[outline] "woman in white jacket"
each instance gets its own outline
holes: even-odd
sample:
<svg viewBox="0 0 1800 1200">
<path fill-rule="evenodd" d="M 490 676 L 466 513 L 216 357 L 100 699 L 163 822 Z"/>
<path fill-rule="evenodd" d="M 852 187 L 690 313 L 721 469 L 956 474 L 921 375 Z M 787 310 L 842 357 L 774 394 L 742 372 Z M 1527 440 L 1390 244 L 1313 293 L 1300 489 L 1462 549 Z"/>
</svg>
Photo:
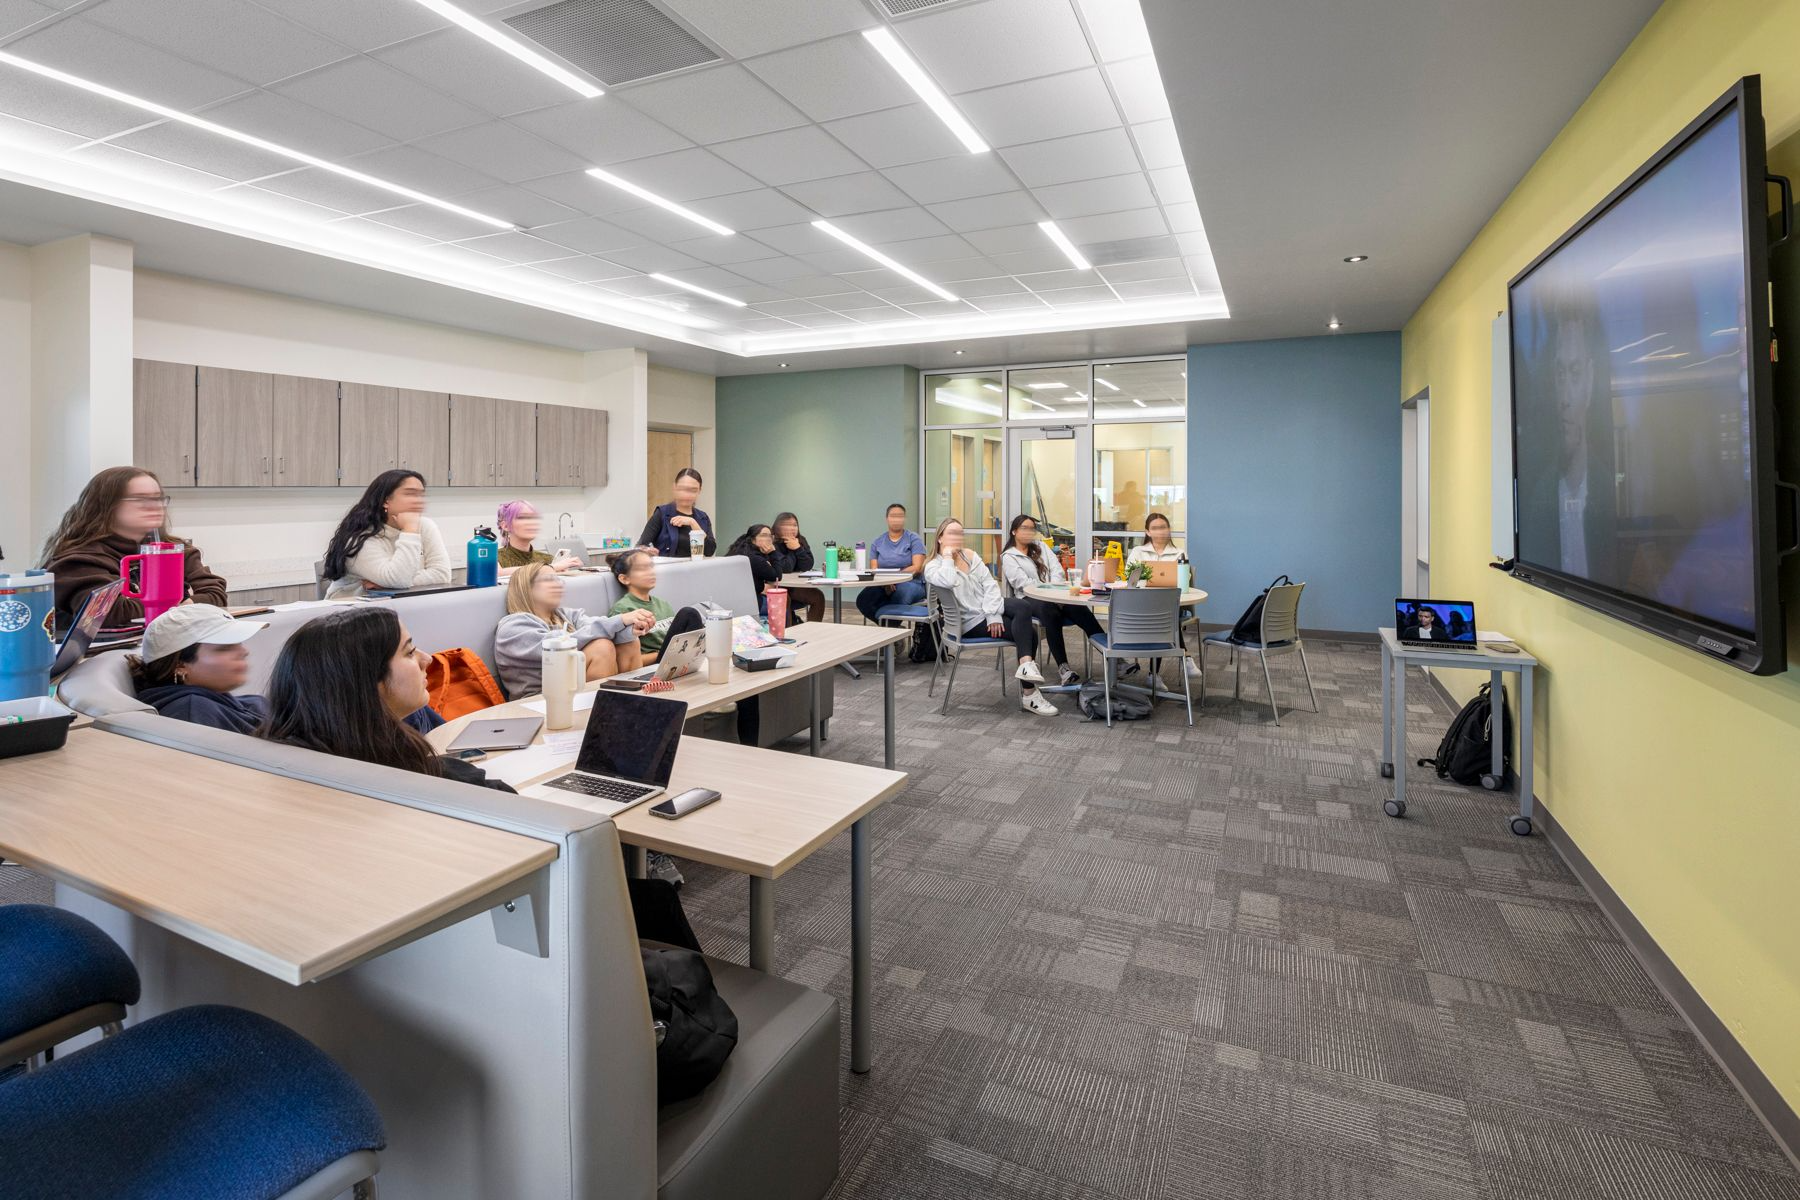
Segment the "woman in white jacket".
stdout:
<svg viewBox="0 0 1800 1200">
<path fill-rule="evenodd" d="M 377 477 L 342 519 L 329 544 L 323 567 L 324 577 L 333 581 L 327 593 L 328 600 L 362 596 L 373 590 L 399 590 L 450 585 L 452 576 L 449 558 L 436 525 L 425 515 L 426 481 L 417 471 L 390 470 Z"/>
<path fill-rule="evenodd" d="M 1183 550 L 1172 540 L 1172 526 L 1168 517 L 1160 512 L 1152 512 L 1146 517 L 1145 524 L 1146 540 L 1133 547 L 1128 556 L 1128 563 L 1144 562 L 1177 562 L 1183 555 Z"/>
<path fill-rule="evenodd" d="M 966 635 L 1004 637 L 1013 641 L 1020 661 L 1015 674 L 1021 685 L 1021 708 L 1038 715 L 1055 715 L 1058 711 L 1038 689 L 1045 681 L 1035 661 L 1038 638 L 1029 601 L 1003 597 L 999 586 L 977 553 L 965 547 L 963 524 L 954 518 L 946 518 L 936 529 L 932 557 L 927 560 L 923 573 L 927 584 L 953 592 L 963 611 Z"/>
<path fill-rule="evenodd" d="M 1002 576 L 1012 595 L 1025 601 L 1044 630 L 1051 654 L 1057 664 L 1060 683 L 1065 686 L 1080 683 L 1080 675 L 1069 666 L 1064 631 L 1065 626 L 1074 625 L 1090 638 L 1101 631 L 1090 607 L 1077 604 L 1060 604 L 1027 596 L 1026 588 L 1038 584 L 1066 586 L 1067 577 L 1055 554 L 1039 540 L 1036 521 L 1028 515 L 1020 514 L 1014 518 L 1009 527 L 1009 543 L 1001 558 Z"/>
<path fill-rule="evenodd" d="M 542 691 L 542 641 L 553 631 L 570 631 L 586 660 L 585 679 L 590 682 L 643 666 L 639 635 L 655 622 L 654 614 L 645 609 L 619 616 L 586 613 L 583 609 L 564 609 L 565 582 L 548 564 L 534 562 L 515 569 L 506 588 L 507 613 L 496 626 L 495 664 L 509 696 L 517 698 Z"/>
</svg>

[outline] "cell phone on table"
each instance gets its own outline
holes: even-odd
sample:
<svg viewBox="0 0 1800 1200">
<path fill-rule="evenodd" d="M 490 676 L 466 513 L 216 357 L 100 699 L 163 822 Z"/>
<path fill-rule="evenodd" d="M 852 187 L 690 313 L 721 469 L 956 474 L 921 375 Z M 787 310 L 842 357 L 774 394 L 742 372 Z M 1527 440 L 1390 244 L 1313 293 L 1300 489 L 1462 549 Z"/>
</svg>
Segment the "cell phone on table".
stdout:
<svg viewBox="0 0 1800 1200">
<path fill-rule="evenodd" d="M 489 753 L 486 749 L 465 749 L 448 751 L 446 756 L 464 761 L 476 761 L 486 758 Z"/>
<path fill-rule="evenodd" d="M 600 687 L 604 689 L 627 691 L 641 691 L 645 686 L 646 680 L 640 679 L 617 677 L 609 677 L 601 682 Z"/>
<path fill-rule="evenodd" d="M 714 790 L 699 788 L 693 788 L 666 799 L 650 808 L 650 814 L 667 819 L 677 819 L 721 799 L 720 793 Z"/>
</svg>

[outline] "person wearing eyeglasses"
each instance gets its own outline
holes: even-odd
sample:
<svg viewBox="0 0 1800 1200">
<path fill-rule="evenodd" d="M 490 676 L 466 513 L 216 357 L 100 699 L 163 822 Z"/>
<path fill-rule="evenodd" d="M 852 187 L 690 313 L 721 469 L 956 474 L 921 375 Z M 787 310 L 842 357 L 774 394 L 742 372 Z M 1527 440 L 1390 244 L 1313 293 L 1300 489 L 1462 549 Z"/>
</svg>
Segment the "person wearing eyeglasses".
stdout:
<svg viewBox="0 0 1800 1200">
<path fill-rule="evenodd" d="M 55 620 L 65 627 L 90 591 L 120 578 L 121 559 L 137 553 L 144 542 L 171 541 L 183 547 L 186 601 L 224 607 L 227 602 L 228 583 L 206 567 L 196 546 L 171 534 L 169 523 L 169 499 L 155 473 L 132 466 L 105 468 L 90 479 L 45 544 L 41 564 L 55 575 Z M 144 616 L 140 601 L 120 597 L 104 620 L 107 627 L 123 626 Z"/>
</svg>

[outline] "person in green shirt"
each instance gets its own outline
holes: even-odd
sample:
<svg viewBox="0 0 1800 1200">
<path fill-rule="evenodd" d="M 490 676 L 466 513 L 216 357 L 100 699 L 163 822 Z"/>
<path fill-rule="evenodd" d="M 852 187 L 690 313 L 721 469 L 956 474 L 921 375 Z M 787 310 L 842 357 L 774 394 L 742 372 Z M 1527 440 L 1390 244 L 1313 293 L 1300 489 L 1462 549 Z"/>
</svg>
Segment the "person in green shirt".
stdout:
<svg viewBox="0 0 1800 1200">
<path fill-rule="evenodd" d="M 657 620 L 647 631 L 640 631 L 639 642 L 644 664 L 655 663 L 670 636 L 704 627 L 697 609 L 685 608 L 678 613 L 666 600 L 651 594 L 656 582 L 655 556 L 644 549 L 633 549 L 618 556 L 611 562 L 611 569 L 625 593 L 611 607 L 608 615 L 617 616 L 641 610 L 649 610 Z"/>
<path fill-rule="evenodd" d="M 539 511 L 526 500 L 514 500 L 499 506 L 496 523 L 501 535 L 498 563 L 501 579 L 508 578 L 515 569 L 533 562 L 542 562 L 560 573 L 581 567 L 583 562 L 578 558 L 560 550 L 556 555 L 534 549 L 533 543 L 541 531 L 542 520 Z"/>
</svg>

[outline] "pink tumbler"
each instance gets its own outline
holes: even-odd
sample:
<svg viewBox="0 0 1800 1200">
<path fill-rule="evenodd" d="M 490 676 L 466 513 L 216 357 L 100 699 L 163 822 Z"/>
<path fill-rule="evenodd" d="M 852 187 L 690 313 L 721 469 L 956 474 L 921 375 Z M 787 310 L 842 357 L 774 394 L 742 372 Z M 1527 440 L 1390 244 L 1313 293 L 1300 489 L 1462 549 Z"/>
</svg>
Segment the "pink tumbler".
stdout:
<svg viewBox="0 0 1800 1200">
<path fill-rule="evenodd" d="M 776 639 L 784 638 L 787 623 L 788 607 L 788 593 L 786 589 L 778 587 L 770 587 L 765 589 L 764 595 L 767 603 L 768 625 L 769 631 Z"/>
<path fill-rule="evenodd" d="M 169 542 L 151 542 L 140 545 L 140 554 L 123 557 L 120 562 L 120 576 L 127 584 L 120 597 L 142 602 L 145 626 L 163 613 L 180 605 L 185 597 L 185 553 L 182 546 Z M 139 590 L 131 590 L 131 566 L 134 562 L 139 564 Z"/>
</svg>

